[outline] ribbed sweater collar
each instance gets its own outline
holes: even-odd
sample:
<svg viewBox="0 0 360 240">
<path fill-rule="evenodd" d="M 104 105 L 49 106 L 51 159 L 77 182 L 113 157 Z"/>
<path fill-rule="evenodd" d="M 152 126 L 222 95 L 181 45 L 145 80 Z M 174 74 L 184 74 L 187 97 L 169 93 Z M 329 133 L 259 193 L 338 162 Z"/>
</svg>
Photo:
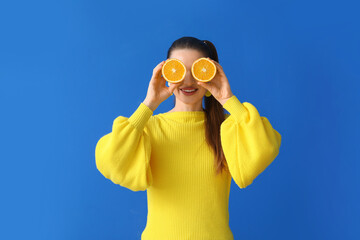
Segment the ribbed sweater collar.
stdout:
<svg viewBox="0 0 360 240">
<path fill-rule="evenodd" d="M 175 111 L 177 112 L 173 112 L 161 113 L 154 116 L 156 116 L 161 118 L 177 120 L 183 122 L 194 122 L 204 120 L 205 116 L 205 112 L 203 111 Z"/>
</svg>

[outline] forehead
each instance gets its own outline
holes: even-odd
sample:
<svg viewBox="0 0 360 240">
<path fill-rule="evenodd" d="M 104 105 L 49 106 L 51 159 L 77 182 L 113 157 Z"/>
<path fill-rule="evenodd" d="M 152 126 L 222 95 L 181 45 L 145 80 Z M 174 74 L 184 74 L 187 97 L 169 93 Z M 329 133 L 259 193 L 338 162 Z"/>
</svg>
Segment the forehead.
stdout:
<svg viewBox="0 0 360 240">
<path fill-rule="evenodd" d="M 169 58 L 174 58 L 178 59 L 184 63 L 187 64 L 187 63 L 191 64 L 196 60 L 199 58 L 204 57 L 206 56 L 201 52 L 197 50 L 193 49 L 176 49 L 174 50 L 173 50 Z"/>
</svg>

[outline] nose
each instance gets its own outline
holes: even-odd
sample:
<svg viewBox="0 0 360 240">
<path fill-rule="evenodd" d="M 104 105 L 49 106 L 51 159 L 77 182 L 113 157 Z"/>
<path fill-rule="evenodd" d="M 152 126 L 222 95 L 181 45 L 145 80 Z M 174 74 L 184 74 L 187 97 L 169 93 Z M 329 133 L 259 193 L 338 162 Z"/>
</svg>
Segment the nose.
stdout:
<svg viewBox="0 0 360 240">
<path fill-rule="evenodd" d="M 191 69 L 187 69 L 183 82 L 183 85 L 186 86 L 194 86 L 194 85 L 196 86 L 197 85 L 197 81 L 193 76 L 191 72 Z"/>
<path fill-rule="evenodd" d="M 182 82 L 181 83 L 178 87 L 197 87 L 198 85 L 197 86 L 197 81 L 193 76 L 191 72 L 191 68 L 186 70 L 185 76 Z M 172 85 L 170 84 L 172 83 L 168 83 L 168 86 Z"/>
</svg>

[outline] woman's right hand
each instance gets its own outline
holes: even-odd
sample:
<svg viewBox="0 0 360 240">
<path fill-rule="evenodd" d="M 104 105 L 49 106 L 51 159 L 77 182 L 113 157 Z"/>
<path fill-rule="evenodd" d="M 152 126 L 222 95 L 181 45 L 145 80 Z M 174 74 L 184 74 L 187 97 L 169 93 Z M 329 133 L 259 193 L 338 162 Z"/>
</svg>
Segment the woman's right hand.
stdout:
<svg viewBox="0 0 360 240">
<path fill-rule="evenodd" d="M 181 82 L 179 83 L 172 83 L 168 88 L 166 85 L 166 80 L 163 78 L 162 73 L 162 67 L 165 62 L 166 61 L 162 61 L 153 69 L 153 73 L 148 88 L 147 95 L 143 103 L 146 105 L 153 111 L 159 106 L 161 102 L 162 102 L 172 95 L 175 88 L 181 84 Z"/>
</svg>

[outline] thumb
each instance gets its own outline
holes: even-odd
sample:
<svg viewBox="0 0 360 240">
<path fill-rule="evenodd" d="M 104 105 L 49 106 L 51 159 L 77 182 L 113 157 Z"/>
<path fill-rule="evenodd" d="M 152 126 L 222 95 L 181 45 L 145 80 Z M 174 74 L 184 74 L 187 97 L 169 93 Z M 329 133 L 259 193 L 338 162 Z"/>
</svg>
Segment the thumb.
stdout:
<svg viewBox="0 0 360 240">
<path fill-rule="evenodd" d="M 170 87 L 169 85 L 169 88 L 168 88 L 171 93 L 172 96 L 174 89 L 180 85 L 180 83 L 172 83 L 170 84 L 169 82 Z"/>
</svg>

